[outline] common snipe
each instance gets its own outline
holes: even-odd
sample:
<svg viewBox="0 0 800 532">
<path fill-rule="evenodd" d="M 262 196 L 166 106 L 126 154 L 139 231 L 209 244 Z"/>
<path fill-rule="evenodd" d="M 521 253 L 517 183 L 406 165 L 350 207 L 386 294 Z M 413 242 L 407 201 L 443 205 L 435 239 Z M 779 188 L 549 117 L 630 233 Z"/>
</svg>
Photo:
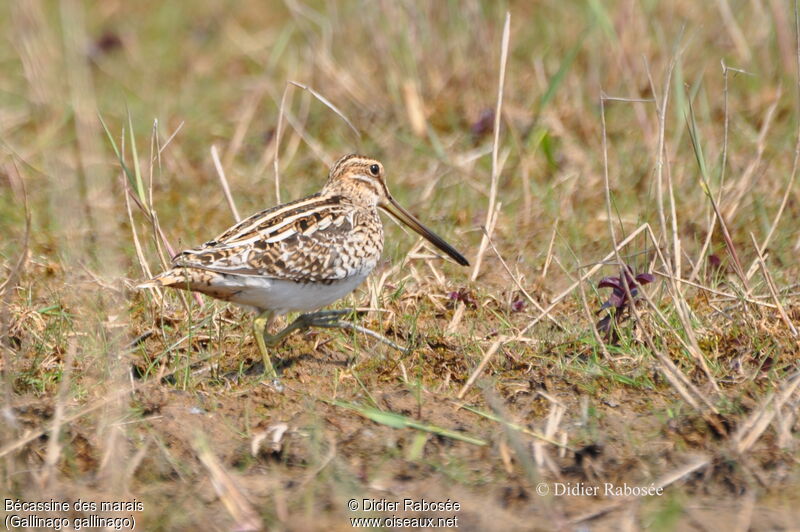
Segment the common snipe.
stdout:
<svg viewBox="0 0 800 532">
<path fill-rule="evenodd" d="M 274 317 L 291 312 L 306 312 L 320 309 L 347 295 L 363 282 L 379 261 L 383 249 L 384 233 L 378 209 L 383 209 L 427 239 L 462 266 L 470 264 L 460 253 L 416 219 L 391 196 L 384 179 L 384 168 L 378 160 L 352 154 L 341 158 L 331 167 L 327 181 L 321 191 L 308 197 L 253 214 L 201 246 L 177 254 L 172 261 L 172 268 L 142 284 L 140 288 L 160 286 L 196 291 L 215 298 L 254 308 L 260 313 L 254 321 L 255 336 L 263 357 L 266 373 L 277 376 L 268 355 L 267 346 L 274 346 L 292 331 L 311 327 L 345 327 L 349 325 L 337 319 L 348 311 L 332 311 L 303 314 L 281 331 L 273 335 L 267 333 L 267 327 Z"/>
</svg>

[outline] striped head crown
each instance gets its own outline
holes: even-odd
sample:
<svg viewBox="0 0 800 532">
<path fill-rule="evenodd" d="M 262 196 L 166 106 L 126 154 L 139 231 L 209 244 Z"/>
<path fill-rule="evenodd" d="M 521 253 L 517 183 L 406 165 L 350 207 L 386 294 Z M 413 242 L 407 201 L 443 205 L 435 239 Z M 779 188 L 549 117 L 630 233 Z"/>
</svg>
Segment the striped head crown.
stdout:
<svg viewBox="0 0 800 532">
<path fill-rule="evenodd" d="M 330 170 L 328 178 L 323 191 L 329 193 L 343 195 L 358 202 L 372 206 L 377 206 L 387 200 L 390 196 L 384 180 L 384 168 L 380 162 L 372 158 L 355 154 L 350 154 L 342 157 L 334 163 Z"/>
</svg>

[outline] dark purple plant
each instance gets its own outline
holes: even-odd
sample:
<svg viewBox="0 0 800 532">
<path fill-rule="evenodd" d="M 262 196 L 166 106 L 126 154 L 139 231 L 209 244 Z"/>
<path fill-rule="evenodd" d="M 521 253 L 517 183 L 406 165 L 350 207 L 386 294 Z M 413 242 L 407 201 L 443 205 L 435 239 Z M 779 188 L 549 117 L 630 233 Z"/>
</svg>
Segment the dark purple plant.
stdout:
<svg viewBox="0 0 800 532">
<path fill-rule="evenodd" d="M 721 278 L 725 272 L 725 268 L 720 257 L 715 254 L 708 255 L 709 272 L 712 277 L 716 277 Z"/>
<path fill-rule="evenodd" d="M 619 324 L 626 317 L 626 310 L 630 315 L 630 307 L 639 297 L 639 287 L 653 282 L 655 278 L 652 274 L 648 273 L 635 274 L 629 266 L 625 265 L 620 275 L 605 277 L 598 284 L 598 288 L 611 288 L 612 292 L 597 313 L 609 309 L 608 314 L 597 323 L 598 330 L 605 332 L 609 341 L 614 342 L 618 339 L 615 325 Z"/>
<path fill-rule="evenodd" d="M 479 139 L 492 131 L 495 118 L 495 114 L 494 110 L 490 108 L 487 108 L 482 110 L 478 119 L 471 125 L 470 129 L 474 139 Z"/>
<path fill-rule="evenodd" d="M 477 300 L 472 292 L 464 288 L 461 288 L 457 291 L 453 291 L 448 294 L 448 296 L 451 301 L 464 303 L 467 307 L 476 308 L 477 306 Z"/>
</svg>

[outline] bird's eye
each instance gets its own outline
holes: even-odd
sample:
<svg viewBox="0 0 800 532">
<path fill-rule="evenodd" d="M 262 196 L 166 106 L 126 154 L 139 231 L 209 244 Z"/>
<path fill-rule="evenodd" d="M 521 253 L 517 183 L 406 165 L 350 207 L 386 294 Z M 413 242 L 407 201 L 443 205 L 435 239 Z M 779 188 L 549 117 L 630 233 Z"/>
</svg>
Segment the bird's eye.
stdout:
<svg viewBox="0 0 800 532">
<path fill-rule="evenodd" d="M 369 168 L 370 173 L 374 176 L 378 176 L 380 172 L 380 166 L 376 164 L 372 164 Z"/>
</svg>

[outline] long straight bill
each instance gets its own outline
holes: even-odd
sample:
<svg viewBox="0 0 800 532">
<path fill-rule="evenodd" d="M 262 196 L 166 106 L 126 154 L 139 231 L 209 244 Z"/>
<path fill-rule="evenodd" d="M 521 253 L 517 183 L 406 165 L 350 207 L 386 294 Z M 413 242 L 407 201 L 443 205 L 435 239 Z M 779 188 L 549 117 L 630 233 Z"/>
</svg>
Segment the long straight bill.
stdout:
<svg viewBox="0 0 800 532">
<path fill-rule="evenodd" d="M 408 226 L 416 232 L 425 238 L 442 251 L 448 255 L 459 264 L 463 266 L 469 266 L 468 260 L 449 244 L 436 234 L 425 226 L 411 214 L 407 211 L 395 200 L 390 196 L 387 203 L 380 204 L 383 209 Z"/>
</svg>

